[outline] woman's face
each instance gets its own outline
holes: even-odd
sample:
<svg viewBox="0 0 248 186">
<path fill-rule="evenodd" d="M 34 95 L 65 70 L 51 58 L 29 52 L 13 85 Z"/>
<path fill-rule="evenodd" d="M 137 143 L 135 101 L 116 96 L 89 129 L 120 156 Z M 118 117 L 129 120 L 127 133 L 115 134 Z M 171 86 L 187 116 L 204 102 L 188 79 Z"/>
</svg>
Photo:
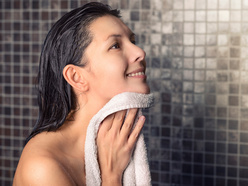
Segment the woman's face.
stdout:
<svg viewBox="0 0 248 186">
<path fill-rule="evenodd" d="M 113 16 L 103 16 L 91 23 L 89 30 L 93 37 L 91 44 L 87 48 L 84 55 L 88 65 L 86 68 L 90 91 L 95 95 L 92 96 L 103 99 L 107 101 L 117 94 L 124 92 L 128 92 L 149 93 L 149 88 L 146 82 L 145 67 L 146 69 L 145 53 L 142 49 L 135 45 L 135 36 L 131 31 L 120 19 Z"/>
</svg>

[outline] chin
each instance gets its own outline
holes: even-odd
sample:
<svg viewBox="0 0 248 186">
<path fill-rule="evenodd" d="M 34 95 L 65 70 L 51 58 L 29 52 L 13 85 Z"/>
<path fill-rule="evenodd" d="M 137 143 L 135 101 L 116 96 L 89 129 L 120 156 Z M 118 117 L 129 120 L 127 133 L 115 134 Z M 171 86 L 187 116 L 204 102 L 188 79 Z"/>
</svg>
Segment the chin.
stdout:
<svg viewBox="0 0 248 186">
<path fill-rule="evenodd" d="M 141 88 L 141 92 L 139 93 L 149 94 L 150 93 L 150 89 L 148 85 L 146 84 L 145 83 L 144 87 Z"/>
<path fill-rule="evenodd" d="M 142 91 L 139 93 L 148 94 L 150 93 L 150 88 L 148 87 L 145 91 Z"/>
<path fill-rule="evenodd" d="M 141 87 L 138 89 L 136 88 L 135 90 L 131 91 L 128 92 L 134 92 L 144 94 L 149 94 L 150 93 L 150 89 L 149 86 L 146 85 L 145 87 Z"/>
</svg>

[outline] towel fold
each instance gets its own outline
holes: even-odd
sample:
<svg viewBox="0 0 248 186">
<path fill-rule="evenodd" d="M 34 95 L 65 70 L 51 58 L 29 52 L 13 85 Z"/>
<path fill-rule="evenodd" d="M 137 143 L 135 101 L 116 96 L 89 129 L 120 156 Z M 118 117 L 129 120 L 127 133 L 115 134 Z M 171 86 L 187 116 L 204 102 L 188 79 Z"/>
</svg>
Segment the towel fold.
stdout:
<svg viewBox="0 0 248 186">
<path fill-rule="evenodd" d="M 101 176 L 100 169 L 97 158 L 97 150 L 96 139 L 98 131 L 100 124 L 107 116 L 112 114 L 118 111 L 123 110 L 134 108 L 140 108 L 137 115 L 136 122 L 138 118 L 141 114 L 141 108 L 146 108 L 150 107 L 153 101 L 153 97 L 152 94 L 144 94 L 127 92 L 116 95 L 91 119 L 87 131 L 85 145 L 85 160 L 86 182 L 87 186 L 101 186 Z M 133 154 L 129 163 L 123 174 L 123 186 L 151 186 L 151 178 L 150 173 L 147 156 L 146 148 L 143 134 L 140 134 L 135 147 Z"/>
</svg>

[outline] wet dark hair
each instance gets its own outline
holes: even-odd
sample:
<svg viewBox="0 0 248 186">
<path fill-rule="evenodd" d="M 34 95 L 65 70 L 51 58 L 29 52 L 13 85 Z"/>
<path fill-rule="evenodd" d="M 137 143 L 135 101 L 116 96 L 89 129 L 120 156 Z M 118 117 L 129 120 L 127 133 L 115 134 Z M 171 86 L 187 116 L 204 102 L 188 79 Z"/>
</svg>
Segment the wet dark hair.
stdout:
<svg viewBox="0 0 248 186">
<path fill-rule="evenodd" d="M 61 127 L 67 118 L 68 114 L 75 109 L 77 105 L 75 95 L 74 95 L 70 85 L 63 77 L 63 70 L 66 65 L 71 64 L 83 67 L 87 64 L 86 59 L 84 59 L 84 51 L 91 42 L 93 37 L 89 31 L 89 27 L 92 22 L 98 18 L 107 15 L 114 16 L 120 18 L 120 13 L 119 11 L 101 3 L 96 2 L 92 2 L 86 4 L 67 13 L 55 23 L 49 32 L 44 42 L 40 58 L 40 61 L 38 77 L 38 97 L 39 115 L 36 123 L 30 135 L 26 140 L 27 143 L 32 137 L 41 132 L 46 131 L 55 131 L 60 127 Z"/>
</svg>

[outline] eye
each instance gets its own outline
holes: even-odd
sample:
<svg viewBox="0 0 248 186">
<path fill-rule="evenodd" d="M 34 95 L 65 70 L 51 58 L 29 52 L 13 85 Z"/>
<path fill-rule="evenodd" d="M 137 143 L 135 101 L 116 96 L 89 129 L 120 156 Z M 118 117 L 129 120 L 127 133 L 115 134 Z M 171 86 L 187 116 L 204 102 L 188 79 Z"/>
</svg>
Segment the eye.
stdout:
<svg viewBox="0 0 248 186">
<path fill-rule="evenodd" d="M 114 43 L 116 44 L 112 45 L 110 49 L 119 49 L 120 47 L 119 43 Z"/>
</svg>

